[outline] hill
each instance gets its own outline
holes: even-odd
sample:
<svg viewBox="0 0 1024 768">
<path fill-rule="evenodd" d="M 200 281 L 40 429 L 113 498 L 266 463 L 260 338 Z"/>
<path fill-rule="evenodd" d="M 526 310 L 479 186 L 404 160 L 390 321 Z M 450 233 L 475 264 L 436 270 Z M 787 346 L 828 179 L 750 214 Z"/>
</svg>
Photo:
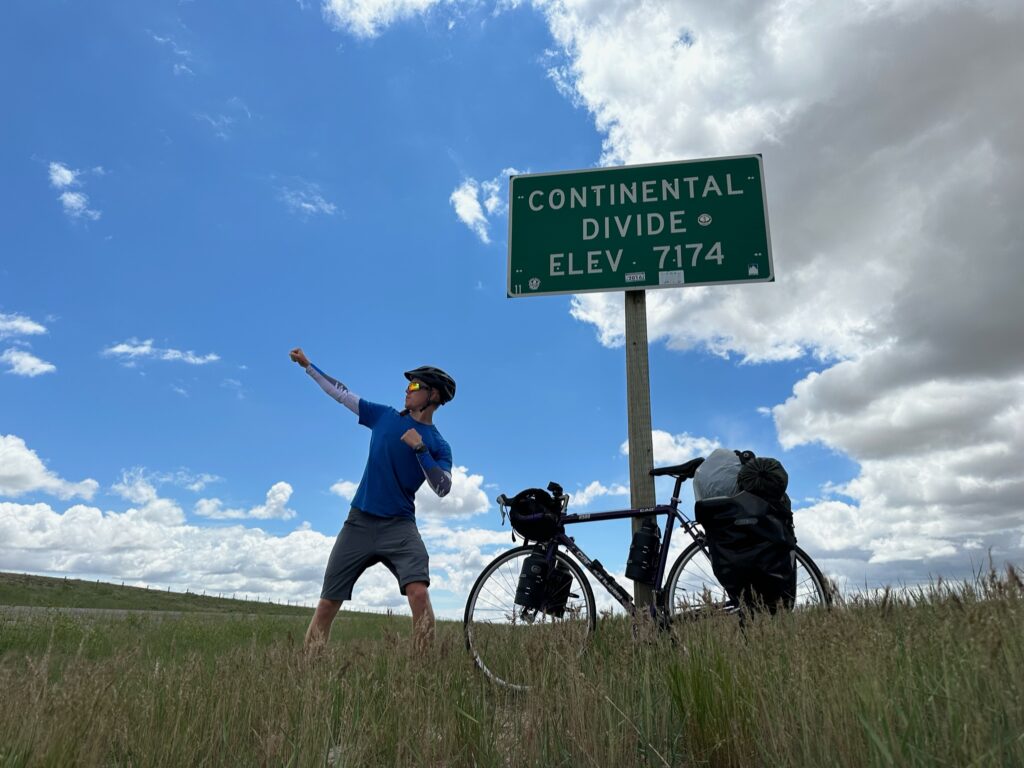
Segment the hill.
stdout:
<svg viewBox="0 0 1024 768">
<path fill-rule="evenodd" d="M 309 616 L 313 606 L 299 606 L 240 599 L 223 598 L 187 592 L 181 593 L 99 582 L 0 572 L 0 606 L 20 606 L 138 610 L 254 614 L 276 614 Z"/>
</svg>

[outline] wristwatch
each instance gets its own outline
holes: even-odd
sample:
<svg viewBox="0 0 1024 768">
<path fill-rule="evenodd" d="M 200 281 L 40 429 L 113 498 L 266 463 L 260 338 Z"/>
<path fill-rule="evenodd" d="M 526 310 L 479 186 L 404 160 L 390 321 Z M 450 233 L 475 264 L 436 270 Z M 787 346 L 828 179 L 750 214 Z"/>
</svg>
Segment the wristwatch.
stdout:
<svg viewBox="0 0 1024 768">
<path fill-rule="evenodd" d="M 420 454 L 428 452 L 428 447 L 424 444 L 426 443 L 422 443 L 414 449 L 415 454 Z"/>
</svg>

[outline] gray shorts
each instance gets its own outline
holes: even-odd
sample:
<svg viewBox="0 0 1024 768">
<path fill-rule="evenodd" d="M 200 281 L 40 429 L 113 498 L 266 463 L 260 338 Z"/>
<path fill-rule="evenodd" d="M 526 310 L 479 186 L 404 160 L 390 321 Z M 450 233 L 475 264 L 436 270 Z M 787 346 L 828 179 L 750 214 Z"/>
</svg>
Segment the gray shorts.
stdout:
<svg viewBox="0 0 1024 768">
<path fill-rule="evenodd" d="M 383 563 L 395 576 L 399 583 L 401 594 L 405 594 L 407 585 L 414 582 L 423 582 L 429 585 L 428 554 L 413 519 L 404 517 L 380 517 L 352 507 L 348 517 L 334 544 L 325 572 L 321 598 L 334 601 L 350 600 L 354 583 L 366 569 L 378 563 Z"/>
</svg>

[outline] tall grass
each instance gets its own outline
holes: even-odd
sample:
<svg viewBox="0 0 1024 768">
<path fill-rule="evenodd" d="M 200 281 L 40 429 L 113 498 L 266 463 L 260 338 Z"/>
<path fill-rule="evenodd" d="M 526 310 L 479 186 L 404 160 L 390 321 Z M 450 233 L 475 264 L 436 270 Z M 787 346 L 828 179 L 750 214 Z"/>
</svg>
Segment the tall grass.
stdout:
<svg viewBox="0 0 1024 768">
<path fill-rule="evenodd" d="M 579 657 L 563 648 L 551 648 L 540 686 L 521 696 L 497 689 L 471 666 L 458 624 L 439 623 L 436 646 L 427 659 L 412 654 L 407 618 L 361 624 L 342 615 L 327 651 L 310 659 L 300 649 L 304 621 L 280 618 L 159 622 L 138 618 L 97 623 L 63 617 L 21 619 L 0 629 L 0 766 L 84 765 L 543 766 L 1024 766 L 1024 591 L 1014 570 L 1002 576 L 989 574 L 970 584 L 941 584 L 844 601 L 832 611 L 801 612 L 748 622 L 744 628 L 726 617 L 694 621 L 663 635 L 620 619 L 602 619 L 588 652 Z"/>
</svg>

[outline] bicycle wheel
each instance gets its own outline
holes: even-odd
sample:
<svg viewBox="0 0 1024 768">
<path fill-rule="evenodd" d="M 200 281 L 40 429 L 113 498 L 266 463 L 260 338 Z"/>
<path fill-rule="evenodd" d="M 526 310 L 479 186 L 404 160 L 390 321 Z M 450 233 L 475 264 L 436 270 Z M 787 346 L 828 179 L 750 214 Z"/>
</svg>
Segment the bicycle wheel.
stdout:
<svg viewBox="0 0 1024 768">
<path fill-rule="evenodd" d="M 470 592 L 465 610 L 464 630 L 467 647 L 476 665 L 495 683 L 516 690 L 525 690 L 542 678 L 546 666 L 558 659 L 553 650 L 577 655 L 583 652 L 590 634 L 596 629 L 596 612 L 593 592 L 580 566 L 562 552 L 556 553 L 557 560 L 567 566 L 572 577 L 567 604 L 561 617 L 552 616 L 538 609 L 529 609 L 514 602 L 521 570 L 527 557 L 544 548 L 536 546 L 521 546 L 501 554 L 483 570 Z"/>
<path fill-rule="evenodd" d="M 694 542 L 683 551 L 671 568 L 664 594 L 664 607 L 669 616 L 680 616 L 708 610 L 737 611 L 737 606 L 732 601 L 713 573 L 710 560 L 698 543 Z M 803 550 L 796 546 L 796 576 L 797 590 L 794 608 L 798 609 L 816 606 L 830 606 L 832 601 L 831 592 L 819 568 Z"/>
</svg>

